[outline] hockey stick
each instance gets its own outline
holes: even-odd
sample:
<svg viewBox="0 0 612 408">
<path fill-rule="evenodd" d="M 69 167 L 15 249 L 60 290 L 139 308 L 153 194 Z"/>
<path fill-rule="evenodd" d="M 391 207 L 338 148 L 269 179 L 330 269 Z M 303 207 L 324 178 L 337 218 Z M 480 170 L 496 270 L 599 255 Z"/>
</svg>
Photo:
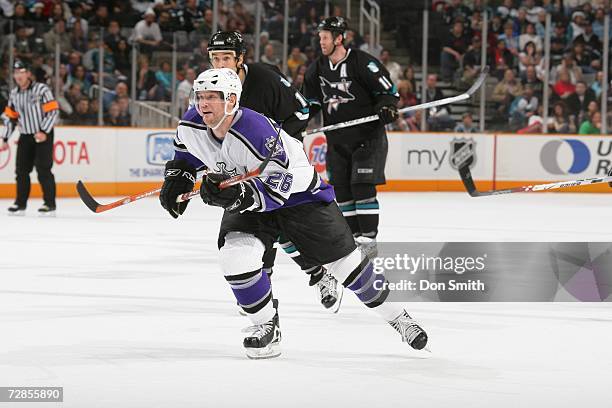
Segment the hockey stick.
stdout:
<svg viewBox="0 0 612 408">
<path fill-rule="evenodd" d="M 268 154 L 260 164 L 258 167 L 244 174 L 234 176 L 219 183 L 219 188 L 224 189 L 233 186 L 242 182 L 250 180 L 259 176 L 265 169 L 273 156 L 274 156 L 278 142 L 279 141 L 282 128 L 281 124 L 279 123 L 278 132 Z M 190 192 L 179 195 L 176 200 L 177 203 L 187 201 L 200 194 L 200 190 L 195 190 Z"/>
<path fill-rule="evenodd" d="M 573 180 L 550 183 L 516 187 L 506 189 L 483 191 L 478 191 L 474 183 L 469 167 L 467 165 L 459 168 L 459 173 L 462 181 L 469 195 L 473 197 L 478 197 L 496 195 L 525 192 L 530 192 L 545 191 L 563 188 L 612 182 L 612 176 L 606 176 L 597 178 L 593 178 Z"/>
<path fill-rule="evenodd" d="M 150 190 L 125 197 L 108 204 L 101 204 L 97 202 L 89 192 L 82 181 L 78 180 L 76 188 L 80 198 L 91 211 L 97 213 L 104 212 L 159 193 L 161 188 Z M 279 123 L 279 129 L 270 152 L 257 168 L 244 174 L 240 175 L 234 176 L 220 183 L 219 188 L 224 189 L 239 183 L 259 176 L 263 171 L 271 159 L 278 143 L 282 127 Z M 199 189 L 186 193 L 177 197 L 177 202 L 186 201 L 199 194 Z"/>
<path fill-rule="evenodd" d="M 107 204 L 99 204 L 88 191 L 83 182 L 79 180 L 76 186 L 79 196 L 86 206 L 92 211 L 96 213 L 104 212 L 117 207 L 157 194 L 162 190 L 159 188 L 143 192 L 128 196 L 114 202 Z"/>
<path fill-rule="evenodd" d="M 485 66 L 481 71 L 478 77 L 472 86 L 464 93 L 458 95 L 424 103 L 403 108 L 398 111 L 401 114 L 408 112 L 426 109 L 439 106 L 446 105 L 462 101 L 468 99 L 482 86 L 488 75 L 489 67 Z M 369 116 L 326 126 L 320 128 L 302 132 L 302 137 L 321 132 L 331 131 L 358 125 L 369 122 L 375 121 L 379 119 L 378 115 Z"/>
</svg>

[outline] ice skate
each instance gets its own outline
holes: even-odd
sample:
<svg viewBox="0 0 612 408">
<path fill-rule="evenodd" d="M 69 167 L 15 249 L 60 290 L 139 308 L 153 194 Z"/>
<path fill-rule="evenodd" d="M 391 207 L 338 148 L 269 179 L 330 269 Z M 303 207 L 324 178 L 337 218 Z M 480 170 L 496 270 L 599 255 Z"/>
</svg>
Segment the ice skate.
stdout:
<svg viewBox="0 0 612 408">
<path fill-rule="evenodd" d="M 322 277 L 315 285 L 316 293 L 320 303 L 328 310 L 333 313 L 337 313 L 341 304 L 343 293 L 343 286 L 339 284 L 335 278 L 324 270 L 322 272 Z"/>
<path fill-rule="evenodd" d="M 264 324 L 251 326 L 244 329 L 243 332 L 251 332 L 251 335 L 245 337 L 243 344 L 248 358 L 253 359 L 264 359 L 278 357 L 281 353 L 280 345 L 281 335 L 278 313 L 276 313 L 273 318 Z"/>
<path fill-rule="evenodd" d="M 377 242 L 375 238 L 371 238 L 363 236 L 359 236 L 355 238 L 356 244 L 361 250 L 364 255 L 371 259 L 375 258 L 378 254 Z"/>
<path fill-rule="evenodd" d="M 56 209 L 55 207 L 51 207 L 45 204 L 43 204 L 38 210 L 38 215 L 42 217 L 55 217 L 55 213 Z"/>
<path fill-rule="evenodd" d="M 427 344 L 428 338 L 426 333 L 408 313 L 404 310 L 401 315 L 388 323 L 401 334 L 403 342 L 407 342 L 410 346 L 416 350 L 422 350 Z"/>
<path fill-rule="evenodd" d="M 8 215 L 13 216 L 25 216 L 25 207 L 21 207 L 15 204 L 14 204 L 8 208 Z"/>
</svg>

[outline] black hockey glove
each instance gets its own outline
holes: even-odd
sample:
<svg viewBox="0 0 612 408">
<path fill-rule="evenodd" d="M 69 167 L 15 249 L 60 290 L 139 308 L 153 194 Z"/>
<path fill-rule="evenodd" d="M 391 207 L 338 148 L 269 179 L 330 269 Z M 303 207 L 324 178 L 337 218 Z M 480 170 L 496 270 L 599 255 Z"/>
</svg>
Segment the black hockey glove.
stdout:
<svg viewBox="0 0 612 408">
<path fill-rule="evenodd" d="M 209 173 L 201 185 L 200 192 L 202 199 L 207 205 L 217 206 L 223 208 L 230 213 L 234 213 L 242 211 L 252 206 L 255 201 L 252 189 L 243 182 L 224 189 L 219 189 L 219 183 L 231 177 L 220 173 Z"/>
<path fill-rule="evenodd" d="M 395 121 L 399 118 L 399 114 L 398 109 L 395 105 L 382 105 L 378 111 L 378 115 L 380 119 L 383 124 L 387 124 L 391 123 Z"/>
<path fill-rule="evenodd" d="M 175 219 L 185 211 L 189 201 L 177 203 L 176 200 L 179 195 L 192 191 L 196 180 L 196 169 L 185 160 L 171 160 L 166 163 L 165 170 L 165 177 L 159 197 L 162 207 L 167 210 L 170 214 Z"/>
</svg>

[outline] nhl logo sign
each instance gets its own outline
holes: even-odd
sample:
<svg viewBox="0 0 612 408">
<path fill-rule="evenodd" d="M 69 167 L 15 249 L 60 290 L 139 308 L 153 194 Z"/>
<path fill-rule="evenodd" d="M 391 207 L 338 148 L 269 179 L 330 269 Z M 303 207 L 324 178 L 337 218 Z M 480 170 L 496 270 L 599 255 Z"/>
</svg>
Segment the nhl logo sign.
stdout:
<svg viewBox="0 0 612 408">
<path fill-rule="evenodd" d="M 451 153 L 449 156 L 450 166 L 457 171 L 460 167 L 469 166 L 471 169 L 476 162 L 476 150 L 475 152 L 476 143 L 473 138 L 455 138 L 450 142 L 451 148 Z"/>
</svg>

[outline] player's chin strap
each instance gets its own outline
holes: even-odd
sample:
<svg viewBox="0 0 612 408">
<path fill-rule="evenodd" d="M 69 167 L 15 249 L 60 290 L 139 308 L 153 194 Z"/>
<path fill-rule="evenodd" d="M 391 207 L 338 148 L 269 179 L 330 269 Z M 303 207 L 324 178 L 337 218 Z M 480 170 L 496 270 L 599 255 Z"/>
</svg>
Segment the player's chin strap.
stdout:
<svg viewBox="0 0 612 408">
<path fill-rule="evenodd" d="M 226 117 L 233 114 L 237 111 L 238 107 L 238 102 L 230 112 L 227 112 L 227 110 L 229 99 L 229 94 L 225 101 L 224 110 L 224 114 L 217 124 L 209 128 L 214 131 L 215 130 L 223 123 Z"/>
</svg>

